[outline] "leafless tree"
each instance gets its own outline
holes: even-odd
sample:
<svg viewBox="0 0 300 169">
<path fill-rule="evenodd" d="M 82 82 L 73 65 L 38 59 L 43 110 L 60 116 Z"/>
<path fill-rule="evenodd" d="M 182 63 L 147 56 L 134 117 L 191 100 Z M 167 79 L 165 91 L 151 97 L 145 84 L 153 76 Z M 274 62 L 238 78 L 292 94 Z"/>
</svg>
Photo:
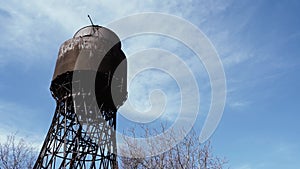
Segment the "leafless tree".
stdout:
<svg viewBox="0 0 300 169">
<path fill-rule="evenodd" d="M 0 169 L 32 169 L 36 158 L 35 149 L 28 143 L 23 139 L 16 140 L 16 134 L 10 134 L 12 135 L 8 135 L 6 140 L 4 143 L 0 143 Z"/>
<path fill-rule="evenodd" d="M 146 157 L 144 147 L 138 147 L 135 140 L 130 140 L 125 137 L 122 138 L 124 141 L 125 146 L 119 150 L 124 154 L 128 154 L 132 157 L 136 157 L 137 158 L 120 157 L 121 168 L 145 169 L 155 169 L 159 168 L 161 169 L 165 168 L 167 169 L 171 168 L 182 169 L 220 169 L 224 168 L 227 161 L 223 158 L 219 158 L 218 156 L 214 156 L 212 152 L 212 147 L 210 141 L 208 141 L 204 144 L 200 144 L 198 140 L 197 134 L 192 130 L 181 142 L 173 147 L 167 151 L 155 156 Z M 162 139 L 154 141 L 150 141 L 147 146 L 162 146 L 169 146 L 170 142 L 175 139 L 172 134 Z M 163 124 L 160 131 L 156 130 L 151 130 L 146 127 L 142 127 L 143 133 L 144 133 L 143 137 L 147 137 L 151 135 L 157 135 L 161 131 L 165 131 L 165 127 Z M 129 132 L 132 137 L 136 137 L 136 133 L 135 129 L 131 129 Z M 157 145 L 159 140 L 160 145 Z"/>
</svg>

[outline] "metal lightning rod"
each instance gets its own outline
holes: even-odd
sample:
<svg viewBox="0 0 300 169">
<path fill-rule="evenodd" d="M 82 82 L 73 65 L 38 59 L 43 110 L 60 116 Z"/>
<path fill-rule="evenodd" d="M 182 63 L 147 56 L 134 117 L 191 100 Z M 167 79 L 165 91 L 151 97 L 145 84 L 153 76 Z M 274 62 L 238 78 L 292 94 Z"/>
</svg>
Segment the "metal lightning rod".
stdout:
<svg viewBox="0 0 300 169">
<path fill-rule="evenodd" d="M 92 20 L 89 14 L 88 17 L 93 27 L 94 27 L 94 25 Z"/>
</svg>

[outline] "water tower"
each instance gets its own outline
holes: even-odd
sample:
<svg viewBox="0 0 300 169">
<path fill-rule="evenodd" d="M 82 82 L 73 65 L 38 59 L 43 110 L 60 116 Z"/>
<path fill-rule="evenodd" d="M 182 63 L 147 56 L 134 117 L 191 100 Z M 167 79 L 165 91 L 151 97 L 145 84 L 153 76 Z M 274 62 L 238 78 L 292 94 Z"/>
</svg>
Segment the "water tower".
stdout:
<svg viewBox="0 0 300 169">
<path fill-rule="evenodd" d="M 39 169 L 74 168 L 104 169 L 109 168 L 118 168 L 116 153 L 117 153 L 115 132 L 116 126 L 116 113 L 119 107 L 123 104 L 127 97 L 127 65 L 126 58 L 121 49 L 121 44 L 120 40 L 116 34 L 110 30 L 101 26 L 92 25 L 84 27 L 77 31 L 73 37 L 62 44 L 60 48 L 53 77 L 50 88 L 51 93 L 57 104 L 54 116 L 49 130 L 47 134 L 34 168 Z"/>
</svg>

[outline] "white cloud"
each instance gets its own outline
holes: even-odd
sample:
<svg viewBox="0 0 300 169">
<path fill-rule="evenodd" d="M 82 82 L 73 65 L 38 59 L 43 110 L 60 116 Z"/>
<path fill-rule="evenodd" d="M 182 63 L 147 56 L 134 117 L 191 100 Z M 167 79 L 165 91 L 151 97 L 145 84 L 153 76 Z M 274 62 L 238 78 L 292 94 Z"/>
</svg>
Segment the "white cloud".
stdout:
<svg viewBox="0 0 300 169">
<path fill-rule="evenodd" d="M 131 68 L 128 73 L 129 81 L 129 101 L 138 106 L 139 111 L 145 111 L 150 108 L 149 95 L 153 90 L 158 89 L 165 93 L 165 98 L 160 95 L 154 98 L 152 105 L 154 108 L 156 104 L 161 105 L 158 107 L 165 106 L 160 104 L 163 103 L 166 97 L 166 109 L 163 108 L 164 112 L 164 117 L 170 120 L 174 120 L 180 111 L 181 98 L 181 94 L 197 92 L 199 91 L 189 91 L 189 86 L 192 82 L 187 79 L 192 75 L 183 70 L 182 65 L 180 68 L 181 63 L 176 58 L 175 56 L 168 56 L 163 52 L 158 55 L 158 49 L 147 49 L 149 50 L 139 53 L 135 54 L 135 56 L 129 56 L 129 63 L 132 64 Z M 139 66 L 142 68 L 147 68 L 147 64 L 149 66 L 154 65 L 154 69 L 148 69 L 148 71 L 141 72 L 137 71 L 138 75 L 132 82 L 130 80 L 134 74 L 132 69 L 140 69 Z M 151 118 L 156 117 L 161 113 L 160 110 L 156 109 L 149 114 L 145 114 L 145 118 Z M 192 105 L 199 105 L 197 99 L 190 95 L 188 103 L 193 107 Z M 131 116 L 135 115 L 136 116 L 139 114 L 134 111 L 130 110 L 126 110 L 126 106 L 120 109 L 126 112 L 127 115 L 131 114 Z M 195 113 L 193 112 L 183 112 L 188 116 L 189 113 Z M 161 61 L 157 60 L 161 57 Z M 175 57 L 173 60 L 172 57 Z"/>
<path fill-rule="evenodd" d="M 242 165 L 237 167 L 236 169 L 252 169 L 252 167 L 248 164 L 244 164 Z"/>
<path fill-rule="evenodd" d="M 238 108 L 241 108 L 245 106 L 248 106 L 250 103 L 247 101 L 237 101 L 233 102 L 229 102 L 229 106 L 232 108 L 236 108 L 234 109 Z"/>
</svg>

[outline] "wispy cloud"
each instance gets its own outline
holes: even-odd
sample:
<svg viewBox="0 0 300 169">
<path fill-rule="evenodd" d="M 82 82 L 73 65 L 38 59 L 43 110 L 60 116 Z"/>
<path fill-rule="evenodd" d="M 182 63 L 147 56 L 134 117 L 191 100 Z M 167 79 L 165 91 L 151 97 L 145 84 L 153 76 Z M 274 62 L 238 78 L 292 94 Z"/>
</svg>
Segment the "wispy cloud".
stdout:
<svg viewBox="0 0 300 169">
<path fill-rule="evenodd" d="M 237 167 L 236 169 L 252 169 L 252 167 L 248 164 L 244 164 L 242 165 Z"/>
<path fill-rule="evenodd" d="M 241 108 L 245 106 L 249 105 L 249 102 L 245 101 L 237 101 L 235 102 L 230 102 L 229 105 L 231 108 Z"/>
</svg>

